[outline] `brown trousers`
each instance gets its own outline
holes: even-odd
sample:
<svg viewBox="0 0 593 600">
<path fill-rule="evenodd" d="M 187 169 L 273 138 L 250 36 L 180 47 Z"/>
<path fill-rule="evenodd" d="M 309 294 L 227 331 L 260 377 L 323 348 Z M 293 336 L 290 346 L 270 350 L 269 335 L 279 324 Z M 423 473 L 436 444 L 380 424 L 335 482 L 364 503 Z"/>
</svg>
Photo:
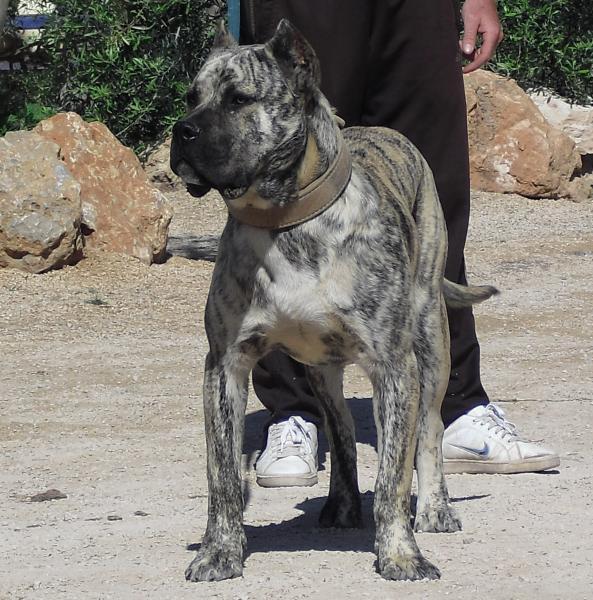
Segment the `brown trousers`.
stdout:
<svg viewBox="0 0 593 600">
<path fill-rule="evenodd" d="M 402 132 L 419 148 L 433 171 L 449 234 L 446 277 L 454 282 L 465 283 L 464 247 L 468 228 L 470 196 L 466 110 L 457 31 L 457 9 L 455 0 L 241 0 L 241 43 L 262 43 L 271 37 L 280 18 L 287 17 L 308 39 L 320 59 L 322 72 L 322 90 L 347 125 L 387 126 Z M 449 310 L 452 362 L 450 379 L 442 410 L 445 426 L 477 405 L 489 402 L 480 380 L 480 353 L 471 309 Z M 303 366 L 280 352 L 273 352 L 260 361 L 253 373 L 254 388 L 259 398 L 276 419 L 291 414 L 299 414 L 313 421 L 321 420 L 320 406 L 307 383 Z"/>
</svg>

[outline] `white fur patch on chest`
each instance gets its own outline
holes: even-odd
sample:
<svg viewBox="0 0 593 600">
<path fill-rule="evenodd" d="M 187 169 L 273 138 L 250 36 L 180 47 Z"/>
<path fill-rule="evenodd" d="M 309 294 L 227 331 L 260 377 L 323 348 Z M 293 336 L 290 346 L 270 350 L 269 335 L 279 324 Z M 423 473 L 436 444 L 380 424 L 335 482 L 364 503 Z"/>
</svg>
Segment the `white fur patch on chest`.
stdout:
<svg viewBox="0 0 593 600">
<path fill-rule="evenodd" d="M 270 345 L 279 345 L 294 358 L 306 364 L 321 364 L 336 360 L 348 362 L 354 361 L 357 354 L 358 342 L 346 333 L 342 322 L 336 315 L 336 306 L 350 306 L 352 280 L 351 271 L 347 268 L 341 269 L 341 263 L 335 263 L 330 274 L 322 267 L 320 277 L 292 268 L 280 268 L 260 273 L 261 277 L 266 279 L 266 303 L 264 307 L 250 311 L 249 322 L 263 325 Z"/>
</svg>

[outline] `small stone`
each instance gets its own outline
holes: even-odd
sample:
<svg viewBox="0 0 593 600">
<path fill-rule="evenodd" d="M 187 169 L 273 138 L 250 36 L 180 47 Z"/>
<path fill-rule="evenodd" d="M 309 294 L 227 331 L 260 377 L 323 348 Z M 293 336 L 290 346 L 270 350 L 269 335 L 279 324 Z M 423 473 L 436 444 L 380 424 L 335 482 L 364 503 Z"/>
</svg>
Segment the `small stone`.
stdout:
<svg viewBox="0 0 593 600">
<path fill-rule="evenodd" d="M 108 521 L 120 521 L 124 519 L 121 516 L 117 515 L 108 515 L 107 518 Z"/>
<path fill-rule="evenodd" d="M 185 182 L 171 170 L 169 157 L 171 144 L 171 138 L 169 137 L 157 148 L 149 155 L 144 165 L 144 170 L 154 186 L 163 191 L 185 190 Z"/>
<path fill-rule="evenodd" d="M 33 495 L 27 500 L 30 502 L 42 502 L 67 498 L 67 495 L 59 490 L 55 489 L 48 489 L 47 491 Z"/>
<path fill-rule="evenodd" d="M 149 514 L 141 510 L 138 510 L 133 513 L 136 516 L 142 516 L 140 517 L 148 516 Z"/>
</svg>

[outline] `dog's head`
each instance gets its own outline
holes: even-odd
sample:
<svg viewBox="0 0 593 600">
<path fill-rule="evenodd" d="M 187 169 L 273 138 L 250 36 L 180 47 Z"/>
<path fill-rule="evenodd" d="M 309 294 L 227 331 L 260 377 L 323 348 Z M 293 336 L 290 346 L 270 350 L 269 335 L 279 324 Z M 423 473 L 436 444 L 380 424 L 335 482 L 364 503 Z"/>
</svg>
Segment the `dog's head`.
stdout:
<svg viewBox="0 0 593 600">
<path fill-rule="evenodd" d="M 191 85 L 187 94 L 188 114 L 174 125 L 170 159 L 172 170 L 184 180 L 193 195 L 201 196 L 211 188 L 217 189 L 227 198 L 236 198 L 272 171 L 275 176 L 289 170 L 306 144 L 306 114 L 317 93 L 320 76 L 319 63 L 312 48 L 304 38 L 287 20 L 282 20 L 273 37 L 267 44 L 240 47 L 222 26 L 216 37 L 212 52 Z"/>
</svg>

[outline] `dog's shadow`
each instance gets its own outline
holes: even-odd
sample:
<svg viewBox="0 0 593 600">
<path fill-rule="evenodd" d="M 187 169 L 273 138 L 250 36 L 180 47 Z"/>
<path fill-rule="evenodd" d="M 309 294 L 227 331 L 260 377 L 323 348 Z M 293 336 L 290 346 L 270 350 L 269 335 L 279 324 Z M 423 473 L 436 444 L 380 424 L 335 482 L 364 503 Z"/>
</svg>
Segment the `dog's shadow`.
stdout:
<svg viewBox="0 0 593 600">
<path fill-rule="evenodd" d="M 373 495 L 370 491 L 361 495 L 365 529 L 321 529 L 318 524 L 318 517 L 325 502 L 325 497 L 308 498 L 294 507 L 304 513 L 291 519 L 276 523 L 260 526 L 246 525 L 245 530 L 248 542 L 247 549 L 248 555 L 254 553 L 276 551 L 322 551 L 326 550 L 364 552 L 373 552 L 374 545 L 375 529 L 372 515 L 373 505 Z"/>
<path fill-rule="evenodd" d="M 260 526 L 245 525 L 245 530 L 248 542 L 247 555 L 259 552 L 282 551 L 331 551 L 374 552 L 375 536 L 375 525 L 373 515 L 374 492 L 368 491 L 361 494 L 363 521 L 363 529 L 323 529 L 318 526 L 318 517 L 325 502 L 325 497 L 308 498 L 294 507 L 305 513 L 286 521 Z M 479 500 L 491 496 L 489 494 L 452 498 L 451 503 Z M 412 517 L 411 522 L 412 527 L 416 508 L 417 495 L 413 494 L 411 498 Z"/>
<path fill-rule="evenodd" d="M 364 529 L 323 529 L 318 526 L 317 519 L 326 499 L 325 497 L 310 498 L 296 505 L 303 513 L 291 519 L 280 522 L 259 526 L 245 524 L 244 528 L 247 538 L 247 546 L 246 557 L 253 553 L 264 552 L 308 551 L 340 551 L 373 552 L 375 533 L 372 511 L 374 494 L 370 491 L 361 495 L 364 525 Z M 201 544 L 190 544 L 185 548 L 189 551 L 198 551 Z"/>
<path fill-rule="evenodd" d="M 246 557 L 253 553 L 282 552 L 327 551 L 374 552 L 375 536 L 375 527 L 373 515 L 374 492 L 368 491 L 361 494 L 363 521 L 363 529 L 323 529 L 318 526 L 318 517 L 325 502 L 325 497 L 309 498 L 295 506 L 302 514 L 282 522 L 256 526 L 247 524 L 244 527 L 247 538 Z M 491 496 L 489 494 L 452 498 L 451 503 L 479 500 Z M 187 551 L 197 551 L 202 544 L 197 543 L 186 546 Z M 417 498 L 413 493 L 411 500 L 412 512 L 414 515 Z"/>
</svg>

